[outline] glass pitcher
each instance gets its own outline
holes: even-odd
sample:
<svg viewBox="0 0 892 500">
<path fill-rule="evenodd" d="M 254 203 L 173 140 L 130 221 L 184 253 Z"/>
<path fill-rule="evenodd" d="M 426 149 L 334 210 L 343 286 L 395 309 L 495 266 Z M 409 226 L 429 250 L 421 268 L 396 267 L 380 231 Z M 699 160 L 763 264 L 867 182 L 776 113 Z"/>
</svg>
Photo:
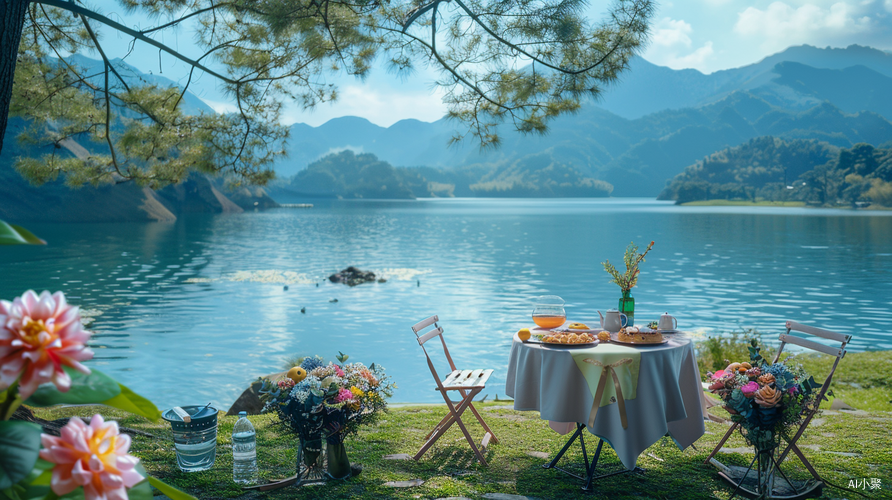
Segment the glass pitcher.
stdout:
<svg viewBox="0 0 892 500">
<path fill-rule="evenodd" d="M 540 296 L 536 301 L 532 316 L 534 323 L 540 327 L 549 329 L 560 327 L 566 320 L 566 313 L 564 307 L 565 302 L 561 297 L 553 295 Z"/>
</svg>

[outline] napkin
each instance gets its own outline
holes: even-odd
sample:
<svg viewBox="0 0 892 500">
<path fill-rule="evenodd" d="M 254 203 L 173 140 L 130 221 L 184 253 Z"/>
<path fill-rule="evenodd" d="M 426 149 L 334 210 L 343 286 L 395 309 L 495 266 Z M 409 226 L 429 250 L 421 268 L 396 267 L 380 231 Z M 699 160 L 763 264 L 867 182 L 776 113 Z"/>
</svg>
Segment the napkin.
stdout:
<svg viewBox="0 0 892 500">
<path fill-rule="evenodd" d="M 641 354 L 639 350 L 633 348 L 611 344 L 599 344 L 596 348 L 576 350 L 571 353 L 576 364 L 585 378 L 593 397 L 597 396 L 602 377 L 608 377 L 600 388 L 602 393 L 600 402 L 594 401 L 588 425 L 592 425 L 598 408 L 617 402 L 620 404 L 620 411 L 625 429 L 626 421 L 624 400 L 636 399 L 637 393 L 637 384 L 640 365 Z M 621 390 L 621 397 L 618 397 L 616 389 L 617 384 Z"/>
</svg>

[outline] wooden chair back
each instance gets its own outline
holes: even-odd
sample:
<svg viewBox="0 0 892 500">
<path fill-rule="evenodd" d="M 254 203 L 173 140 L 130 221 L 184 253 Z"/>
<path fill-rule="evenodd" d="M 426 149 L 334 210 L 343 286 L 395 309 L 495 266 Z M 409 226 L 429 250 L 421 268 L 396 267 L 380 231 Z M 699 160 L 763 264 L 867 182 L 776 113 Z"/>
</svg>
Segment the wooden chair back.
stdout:
<svg viewBox="0 0 892 500">
<path fill-rule="evenodd" d="M 786 321 L 786 332 L 779 335 L 780 346 L 773 363 L 777 363 L 786 345 L 791 344 L 811 350 L 836 357 L 830 372 L 824 381 L 817 399 L 818 403 L 824 399 L 832 378 L 839 363 L 846 353 L 845 347 L 851 340 L 852 336 L 843 334 L 820 328 L 791 321 Z M 797 332 L 815 336 L 831 341 L 832 345 L 821 343 L 791 334 L 791 332 Z"/>
<path fill-rule="evenodd" d="M 415 324 L 412 329 L 416 335 L 418 343 L 422 348 L 425 354 L 429 368 L 436 382 L 438 389 L 443 391 L 442 379 L 438 374 L 430 355 L 425 347 L 426 343 L 435 337 L 439 337 L 445 355 L 452 372 L 457 369 L 449 352 L 443 336 L 443 328 L 437 324 L 439 320 L 437 314 Z"/>
</svg>

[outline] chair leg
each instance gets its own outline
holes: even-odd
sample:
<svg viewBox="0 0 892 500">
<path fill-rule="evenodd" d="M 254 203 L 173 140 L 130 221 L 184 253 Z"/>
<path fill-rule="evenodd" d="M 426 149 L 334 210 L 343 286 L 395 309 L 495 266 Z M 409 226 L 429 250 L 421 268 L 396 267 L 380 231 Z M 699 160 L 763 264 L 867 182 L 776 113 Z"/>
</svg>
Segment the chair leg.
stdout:
<svg viewBox="0 0 892 500">
<path fill-rule="evenodd" d="M 739 424 L 735 422 L 729 429 L 720 441 L 709 455 L 704 461 L 704 464 L 708 464 L 712 458 L 716 455 L 723 445 L 730 437 L 733 432 Z"/>
<path fill-rule="evenodd" d="M 489 466 L 488 465 L 487 461 L 474 442 L 473 439 L 462 421 L 458 417 L 456 420 L 466 439 L 472 449 L 480 462 L 485 466 Z"/>
<path fill-rule="evenodd" d="M 425 440 L 429 439 L 439 428 L 445 425 L 452 425 L 447 422 L 452 419 L 453 415 L 450 413 L 445 416 L 425 438 Z"/>
<path fill-rule="evenodd" d="M 822 479 L 810 463 L 799 449 L 795 444 L 791 444 L 792 450 L 799 458 L 803 464 L 807 469 L 811 473 L 815 480 L 819 481 L 823 481 Z M 778 465 L 779 468 L 779 462 Z"/>
<path fill-rule="evenodd" d="M 470 409 L 486 432 L 490 434 L 492 442 L 498 445 L 499 441 L 495 435 L 489 427 L 484 421 L 481 416 L 473 405 L 474 404 L 469 404 Z"/>
<path fill-rule="evenodd" d="M 485 460 L 471 439 L 469 434 L 461 421 L 461 416 L 479 390 L 469 394 L 462 399 L 457 407 L 453 405 L 447 394 L 444 391 L 443 396 L 446 401 L 450 413 L 440 423 L 444 425 L 436 427 L 428 436 L 430 436 L 420 450 L 414 455 L 413 459 L 418 460 L 453 424 L 457 422 L 471 445 L 478 458 L 485 464 Z"/>
</svg>

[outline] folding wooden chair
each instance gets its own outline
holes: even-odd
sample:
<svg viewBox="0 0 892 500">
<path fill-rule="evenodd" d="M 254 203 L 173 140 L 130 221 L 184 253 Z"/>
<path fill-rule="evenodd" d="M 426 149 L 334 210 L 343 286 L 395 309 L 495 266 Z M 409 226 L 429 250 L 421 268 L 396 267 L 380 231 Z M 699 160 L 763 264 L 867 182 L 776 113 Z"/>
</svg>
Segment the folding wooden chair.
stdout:
<svg viewBox="0 0 892 500">
<path fill-rule="evenodd" d="M 451 427 L 453 423 L 457 423 L 474 452 L 477 458 L 482 464 L 488 465 L 481 450 L 486 448 L 490 442 L 499 443 L 494 434 L 484 421 L 472 403 L 472 399 L 485 388 L 485 384 L 492 373 L 493 369 L 461 370 L 457 369 L 450 355 L 443 336 L 443 328 L 438 325 L 438 316 L 434 315 L 416 324 L 411 328 L 417 337 L 418 342 L 425 354 L 430 370 L 437 385 L 436 389 L 440 392 L 447 405 L 449 412 L 440 422 L 426 437 L 426 441 L 419 451 L 413 458 L 417 460 Z M 423 344 L 435 337 L 440 338 L 446 358 L 452 370 L 445 379 L 441 380 L 427 351 Z M 469 408 L 486 432 L 479 449 L 461 419 L 462 414 Z M 456 403 L 449 398 L 449 391 L 458 391 L 463 398 Z M 432 327 L 428 332 L 421 333 L 427 327 Z"/>
<path fill-rule="evenodd" d="M 837 366 L 846 353 L 845 347 L 851 340 L 852 336 L 790 321 L 786 321 L 786 333 L 779 335 L 780 346 L 773 362 L 778 362 L 786 344 L 791 344 L 836 357 L 829 374 L 825 380 L 815 400 L 813 407 L 807 409 L 803 423 L 769 470 L 769 476 L 776 470 L 780 472 L 780 465 L 791 451 L 796 455 L 811 474 L 815 481 L 801 490 L 781 473 L 795 494 L 773 495 L 771 491 L 766 492 L 752 491 L 743 486 L 743 477 L 739 480 L 732 478 L 727 467 L 713 458 L 740 424 L 734 423 L 707 458 L 704 463 L 712 463 L 720 469 L 720 476 L 735 485 L 746 494 L 763 498 L 810 498 L 815 491 L 823 487 L 823 481 L 812 465 L 808 461 L 796 444 L 813 418 L 817 413 L 821 402 L 827 399 L 826 395 Z M 833 345 L 825 345 L 802 337 L 791 335 L 793 331 L 816 336 L 832 341 Z"/>
</svg>

